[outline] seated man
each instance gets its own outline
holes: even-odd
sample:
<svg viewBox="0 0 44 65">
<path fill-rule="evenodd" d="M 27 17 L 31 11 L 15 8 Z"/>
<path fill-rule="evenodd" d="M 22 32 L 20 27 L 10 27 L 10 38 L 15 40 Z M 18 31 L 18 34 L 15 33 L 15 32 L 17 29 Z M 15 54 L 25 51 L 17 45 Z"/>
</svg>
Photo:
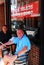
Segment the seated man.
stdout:
<svg viewBox="0 0 44 65">
<path fill-rule="evenodd" d="M 3 46 L 6 45 L 16 44 L 17 46 L 16 45 L 16 50 L 14 54 L 15 55 L 10 56 L 12 55 L 8 55 L 4 56 L 3 60 L 4 58 L 5 62 L 6 64 L 6 62 L 13 63 L 16 59 L 17 61 L 17 58 L 23 55 L 25 55 L 25 53 L 31 49 L 31 46 L 30 41 L 26 35 L 25 35 L 23 30 L 22 29 L 18 29 L 17 32 L 17 36 L 19 36 L 15 38 L 11 41 L 8 41 L 6 44 L 5 42 Z"/>
<path fill-rule="evenodd" d="M 11 34 L 9 30 L 8 29 L 7 25 L 3 25 L 2 28 L 2 30 L 0 32 L 0 42 L 4 43 L 8 42 L 11 37 Z"/>
</svg>

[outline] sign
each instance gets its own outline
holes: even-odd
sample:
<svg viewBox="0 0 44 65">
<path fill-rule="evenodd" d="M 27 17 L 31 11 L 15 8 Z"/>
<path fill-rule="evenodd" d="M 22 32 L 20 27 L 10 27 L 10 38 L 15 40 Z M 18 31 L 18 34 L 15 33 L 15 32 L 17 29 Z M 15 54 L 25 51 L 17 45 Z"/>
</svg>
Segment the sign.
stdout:
<svg viewBox="0 0 44 65">
<path fill-rule="evenodd" d="M 37 2 L 33 2 L 20 7 L 16 8 L 13 9 L 15 10 L 11 10 L 11 18 L 22 18 L 35 17 L 40 16 L 39 11 L 39 1 L 35 1 Z"/>
</svg>

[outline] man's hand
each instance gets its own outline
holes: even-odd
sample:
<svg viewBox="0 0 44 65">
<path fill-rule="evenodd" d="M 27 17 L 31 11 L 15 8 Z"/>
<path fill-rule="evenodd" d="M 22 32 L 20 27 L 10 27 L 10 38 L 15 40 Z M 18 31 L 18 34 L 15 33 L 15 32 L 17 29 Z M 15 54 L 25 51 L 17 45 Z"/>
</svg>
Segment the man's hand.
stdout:
<svg viewBox="0 0 44 65">
<path fill-rule="evenodd" d="M 8 64 L 12 64 L 17 58 L 17 55 L 11 55 L 13 56 L 9 55 L 5 55 L 4 57 L 4 61 L 10 63 Z M 6 59 L 5 60 L 5 58 L 6 58 Z"/>
<path fill-rule="evenodd" d="M 14 56 L 10 56 L 10 58 L 9 62 L 13 63 L 17 58 L 17 55 L 12 55 Z"/>
<path fill-rule="evenodd" d="M 0 47 L 0 49 L 3 49 L 4 48 L 2 44 Z"/>
<path fill-rule="evenodd" d="M 6 45 L 4 44 L 1 45 L 4 47 L 6 47 Z"/>
<path fill-rule="evenodd" d="M 1 44 L 3 45 L 0 45 L 0 49 L 2 49 L 7 46 L 5 44 Z"/>
</svg>

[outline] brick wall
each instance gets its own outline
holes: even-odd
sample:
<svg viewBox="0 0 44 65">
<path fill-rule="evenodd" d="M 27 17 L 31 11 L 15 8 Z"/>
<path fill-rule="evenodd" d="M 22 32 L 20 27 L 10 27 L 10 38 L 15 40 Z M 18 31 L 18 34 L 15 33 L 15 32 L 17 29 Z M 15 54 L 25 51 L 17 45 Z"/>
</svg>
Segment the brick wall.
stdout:
<svg viewBox="0 0 44 65">
<path fill-rule="evenodd" d="M 29 53 L 29 57 L 28 62 L 29 60 L 29 65 L 39 65 L 40 61 L 40 51 L 39 47 L 38 47 L 34 44 L 33 44 L 30 52 Z"/>
</svg>

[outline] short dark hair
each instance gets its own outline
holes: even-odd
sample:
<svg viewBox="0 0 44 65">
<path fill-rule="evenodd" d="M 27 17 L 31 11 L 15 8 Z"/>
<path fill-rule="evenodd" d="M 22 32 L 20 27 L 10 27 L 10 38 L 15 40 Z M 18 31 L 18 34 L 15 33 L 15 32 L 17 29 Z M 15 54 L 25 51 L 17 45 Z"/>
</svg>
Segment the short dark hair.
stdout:
<svg viewBox="0 0 44 65">
<path fill-rule="evenodd" d="M 8 26 L 6 25 L 1 26 L 3 27 L 4 26 L 8 28 Z"/>
<path fill-rule="evenodd" d="M 21 26 L 17 26 L 16 29 L 17 30 L 24 30 L 23 26 L 19 25 Z"/>
</svg>

